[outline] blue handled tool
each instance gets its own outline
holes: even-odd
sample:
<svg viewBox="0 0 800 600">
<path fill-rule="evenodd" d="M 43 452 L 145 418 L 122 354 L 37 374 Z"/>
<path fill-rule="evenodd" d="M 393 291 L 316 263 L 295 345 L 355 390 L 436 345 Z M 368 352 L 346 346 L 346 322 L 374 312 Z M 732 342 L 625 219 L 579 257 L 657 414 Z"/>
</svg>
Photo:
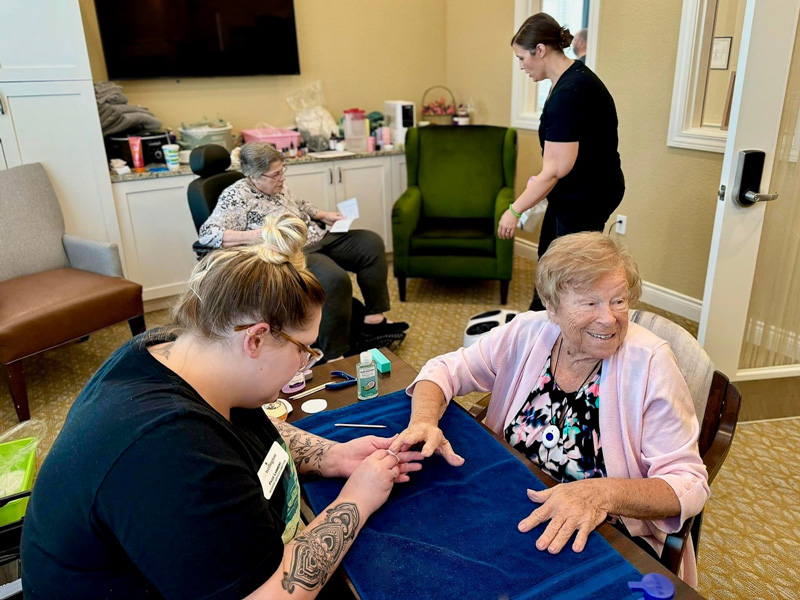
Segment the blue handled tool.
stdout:
<svg viewBox="0 0 800 600">
<path fill-rule="evenodd" d="M 320 385 L 306 390 L 301 393 L 292 396 L 288 399 L 293 400 L 300 399 L 322 390 L 323 389 L 336 390 L 355 385 L 357 381 L 356 378 L 346 372 L 336 370 L 338 371 L 332 371 L 330 375 L 333 377 L 343 379 L 343 381 L 335 381 Z"/>
</svg>

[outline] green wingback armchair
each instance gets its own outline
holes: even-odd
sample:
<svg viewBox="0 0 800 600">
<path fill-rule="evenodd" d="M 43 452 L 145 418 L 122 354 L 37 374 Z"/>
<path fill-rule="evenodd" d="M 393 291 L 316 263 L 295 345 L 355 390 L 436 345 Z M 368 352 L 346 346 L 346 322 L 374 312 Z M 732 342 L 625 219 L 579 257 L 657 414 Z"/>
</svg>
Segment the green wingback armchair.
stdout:
<svg viewBox="0 0 800 600">
<path fill-rule="evenodd" d="M 447 277 L 500 280 L 501 304 L 506 304 L 513 263 L 513 240 L 500 240 L 497 235 L 498 222 L 503 213 L 515 199 L 513 191 L 516 163 L 516 133 L 515 129 L 489 126 L 432 126 L 408 129 L 405 150 L 407 160 L 408 188 L 395 202 L 392 213 L 392 223 L 394 250 L 394 274 L 397 279 L 401 301 L 405 301 L 407 277 L 439 278 Z"/>
</svg>

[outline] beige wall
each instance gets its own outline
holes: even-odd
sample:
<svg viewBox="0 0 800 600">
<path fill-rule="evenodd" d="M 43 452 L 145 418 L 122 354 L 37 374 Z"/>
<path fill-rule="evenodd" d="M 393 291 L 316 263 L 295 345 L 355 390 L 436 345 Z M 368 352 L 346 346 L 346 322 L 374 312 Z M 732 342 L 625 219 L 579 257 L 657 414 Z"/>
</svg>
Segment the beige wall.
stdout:
<svg viewBox="0 0 800 600">
<path fill-rule="evenodd" d="M 476 123 L 504 126 L 508 126 L 510 120 L 512 52 L 508 41 L 513 33 L 514 3 L 510 1 L 498 2 L 494 0 L 447 0 L 446 23 L 445 31 L 447 84 L 453 92 L 458 102 L 472 101 L 475 111 L 474 115 Z"/>
<path fill-rule="evenodd" d="M 696 298 L 702 298 L 722 161 L 722 154 L 669 148 L 666 143 L 682 3 L 653 1 L 632 3 L 627 0 L 602 0 L 598 44 L 597 71 L 614 97 L 619 117 L 620 152 L 627 185 L 625 197 L 617 212 L 628 216 L 627 234 L 623 239 L 636 257 L 645 280 Z"/>
<path fill-rule="evenodd" d="M 445 0 L 350 0 L 335 2 L 328 0 L 303 0 L 295 2 L 301 69 L 301 76 L 266 76 L 172 80 L 122 81 L 129 102 L 149 107 L 168 127 L 179 127 L 181 122 L 221 117 L 231 122 L 235 131 L 266 121 L 278 126 L 294 124 L 294 115 L 284 99 L 301 86 L 317 80 L 322 81 L 327 107 L 338 119 L 344 109 L 357 106 L 368 111 L 383 110 L 384 100 L 399 99 L 419 102 L 426 87 L 445 82 Z M 96 82 L 107 78 L 92 0 L 80 0 L 83 13 L 93 75 Z M 265 45 L 265 59 L 273 52 L 279 52 Z"/>
<path fill-rule="evenodd" d="M 301 85 L 319 79 L 323 81 L 328 107 L 336 116 L 349 106 L 381 110 L 384 99 L 408 99 L 418 103 L 426 87 L 443 83 L 452 89 L 458 101 L 474 100 L 477 123 L 505 125 L 509 124 L 512 59 L 507 40 L 513 33 L 513 2 L 482 0 L 304 0 L 296 3 L 302 76 L 124 82 L 130 101 L 148 106 L 169 125 L 219 115 L 231 121 L 237 130 L 265 119 L 279 125 L 291 123 L 293 117 L 284 97 Z M 615 98 L 620 122 L 620 151 L 627 184 L 626 196 L 617 212 L 628 216 L 628 233 L 622 239 L 635 254 L 645 280 L 699 299 L 702 295 L 722 158 L 720 154 L 668 148 L 666 142 L 680 20 L 681 2 L 602 0 L 598 38 L 597 71 Z M 541 151 L 536 132 L 520 131 L 517 177 L 517 192 L 541 167 Z M 94 15 L 87 16 L 87 34 L 95 79 L 103 79 L 105 74 Z M 92 0 L 80 0 L 90 10 Z"/>
</svg>

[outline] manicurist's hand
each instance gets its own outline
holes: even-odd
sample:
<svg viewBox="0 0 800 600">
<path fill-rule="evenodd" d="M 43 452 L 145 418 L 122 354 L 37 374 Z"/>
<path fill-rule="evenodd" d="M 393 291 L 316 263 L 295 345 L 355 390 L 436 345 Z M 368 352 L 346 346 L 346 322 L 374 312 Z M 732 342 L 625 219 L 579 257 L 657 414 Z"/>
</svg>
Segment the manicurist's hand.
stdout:
<svg viewBox="0 0 800 600">
<path fill-rule="evenodd" d="M 386 501 L 396 480 L 401 474 L 398 458 L 386 450 L 376 450 L 359 464 L 348 479 L 339 495 L 339 499 L 354 502 L 365 512 L 365 516 L 371 515 Z"/>
<path fill-rule="evenodd" d="M 332 464 L 336 466 L 340 477 L 350 477 L 362 462 L 368 457 L 380 450 L 384 451 L 389 449 L 395 438 L 385 438 L 374 436 L 364 436 L 345 443 L 336 444 L 330 451 Z M 406 452 L 396 451 L 396 455 L 399 461 L 398 468 L 400 473 L 395 482 L 400 483 L 410 481 L 407 473 L 420 470 L 423 466 L 418 462 L 424 458 L 421 452 L 404 451 Z"/>
<path fill-rule="evenodd" d="M 450 466 L 461 466 L 464 462 L 464 458 L 455 453 L 450 443 L 444 436 L 440 428 L 434 423 L 411 421 L 407 428 L 394 439 L 389 449 L 394 452 L 406 451 L 411 447 L 420 443 L 425 443 L 420 453 L 425 458 L 430 457 L 435 453 L 440 454 Z"/>
<path fill-rule="evenodd" d="M 536 542 L 536 548 L 542 551 L 546 550 L 552 554 L 560 552 L 568 542 L 573 533 L 577 531 L 577 535 L 572 547 L 573 552 L 581 552 L 585 547 L 589 534 L 606 519 L 608 512 L 607 508 L 606 487 L 601 479 L 588 479 L 558 485 L 542 491 L 526 490 L 530 500 L 542 505 L 519 523 L 518 530 L 526 533 L 545 521 L 551 521 Z"/>
<path fill-rule="evenodd" d="M 512 214 L 510 210 L 506 210 L 503 214 L 498 225 L 498 236 L 502 239 L 509 239 L 513 238 L 519 221 L 519 219 Z"/>
</svg>

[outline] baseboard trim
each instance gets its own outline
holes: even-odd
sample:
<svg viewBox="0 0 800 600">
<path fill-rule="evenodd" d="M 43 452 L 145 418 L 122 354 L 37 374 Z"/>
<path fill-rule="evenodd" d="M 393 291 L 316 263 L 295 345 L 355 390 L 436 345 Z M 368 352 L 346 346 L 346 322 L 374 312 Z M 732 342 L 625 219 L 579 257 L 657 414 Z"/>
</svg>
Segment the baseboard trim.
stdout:
<svg viewBox="0 0 800 600">
<path fill-rule="evenodd" d="M 152 299 L 144 300 L 143 304 L 145 313 L 151 312 L 167 308 L 172 308 L 178 297 L 177 295 L 171 295 Z"/>
<path fill-rule="evenodd" d="M 699 322 L 702 309 L 702 301 L 684 294 L 675 291 L 643 280 L 641 301 L 657 307 L 661 309 L 694 321 Z"/>
<path fill-rule="evenodd" d="M 780 366 L 742 369 L 736 372 L 735 376 L 731 377 L 731 381 L 746 381 L 770 379 L 792 377 L 796 377 L 800 376 L 800 364 Z"/>
<path fill-rule="evenodd" d="M 515 242 L 514 251 L 515 255 L 532 260 L 538 260 L 538 244 L 528 240 L 515 237 Z"/>
<path fill-rule="evenodd" d="M 686 295 L 650 282 L 643 281 L 641 301 L 656 307 L 694 321 L 699 322 L 702 308 L 702 301 Z M 538 244 L 525 239 L 515 238 L 514 255 L 533 260 L 538 260 Z"/>
</svg>

